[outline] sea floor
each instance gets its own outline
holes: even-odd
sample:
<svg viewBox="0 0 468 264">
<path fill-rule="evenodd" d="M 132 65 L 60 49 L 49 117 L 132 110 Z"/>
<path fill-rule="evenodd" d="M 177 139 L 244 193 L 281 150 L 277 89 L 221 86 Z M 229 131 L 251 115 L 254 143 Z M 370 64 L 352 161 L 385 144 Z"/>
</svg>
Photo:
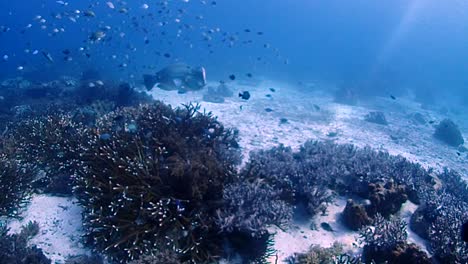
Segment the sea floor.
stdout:
<svg viewBox="0 0 468 264">
<path fill-rule="evenodd" d="M 229 83 L 230 88 L 234 91 L 235 96 L 226 99 L 224 103 L 211 103 L 202 101 L 205 91 L 189 92 L 185 94 L 179 94 L 175 91 L 165 91 L 155 88 L 151 93 L 154 98 L 175 106 L 191 102 L 200 102 L 202 108 L 212 112 L 225 126 L 238 128 L 245 163 L 251 151 L 270 148 L 282 144 L 296 148 L 308 140 L 332 140 L 337 143 L 350 143 L 362 147 L 367 145 L 377 149 L 385 150 L 394 155 L 401 155 L 424 166 L 439 169 L 446 167 L 459 171 L 464 175 L 468 175 L 468 152 L 457 154 L 457 150 L 442 143 L 433 138 L 434 127 L 430 124 L 417 124 L 410 116 L 415 113 L 420 113 L 428 120 L 436 120 L 436 124 L 447 116 L 434 109 L 422 109 L 419 104 L 408 98 L 377 98 L 359 103 L 357 107 L 334 103 L 330 90 L 334 85 L 315 85 L 315 90 L 305 92 L 301 87 L 273 81 L 259 81 L 250 83 Z M 81 222 L 81 210 L 74 199 L 41 195 L 36 195 L 24 213 L 22 221 L 13 221 L 9 224 L 12 232 L 19 230 L 19 226 L 35 219 L 41 227 L 40 234 L 30 242 L 39 246 L 54 263 L 63 263 L 67 256 L 90 253 L 79 240 L 83 230 Z M 339 197 L 328 208 L 328 213 L 306 222 L 294 223 L 286 230 L 271 228 L 276 232 L 275 243 L 279 264 L 295 252 L 303 252 L 313 244 L 324 246 L 331 246 L 335 240 L 346 244 L 348 250 L 355 251 L 357 233 L 347 230 L 340 222 L 339 215 L 346 203 L 346 197 Z M 387 126 L 366 122 L 363 117 L 370 111 L 384 111 L 389 124 Z M 466 116 L 451 114 L 450 118 L 459 125 L 465 138 L 468 138 L 468 120 Z M 406 221 L 417 206 L 408 202 L 399 213 Z M 249 91 L 252 97 L 248 100 L 242 100 L 236 94 L 243 91 Z M 410 231 L 410 239 L 424 247 L 424 242 Z M 333 232 L 323 230 L 319 225 L 324 221 L 333 228 Z M 315 223 L 316 229 L 311 229 L 311 223 Z M 279 122 L 283 117 L 288 122 Z M 265 111 L 266 107 L 273 111 Z M 268 88 L 274 88 L 274 93 Z"/>
</svg>

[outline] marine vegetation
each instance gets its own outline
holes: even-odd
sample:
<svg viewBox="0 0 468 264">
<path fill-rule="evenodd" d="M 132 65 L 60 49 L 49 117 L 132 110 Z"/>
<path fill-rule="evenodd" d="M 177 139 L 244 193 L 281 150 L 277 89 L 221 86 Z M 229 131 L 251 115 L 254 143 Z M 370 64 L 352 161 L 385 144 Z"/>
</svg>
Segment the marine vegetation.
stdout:
<svg viewBox="0 0 468 264">
<path fill-rule="evenodd" d="M 33 178 L 32 170 L 30 166 L 22 164 L 2 153 L 0 156 L 0 216 L 11 216 L 16 217 L 19 213 L 19 209 L 25 205 L 28 202 L 32 189 L 31 183 Z"/>
<path fill-rule="evenodd" d="M 35 222 L 29 222 L 27 225 L 23 226 L 21 232 L 18 234 L 8 234 L 9 230 L 4 223 L 0 224 L 0 264 L 22 263 L 33 264 L 49 264 L 52 262 L 44 254 L 41 249 L 40 249 L 35 246 L 29 247 L 28 244 L 29 240 L 38 234 L 39 230 L 39 225 Z"/>
<path fill-rule="evenodd" d="M 200 106 L 191 104 L 174 109 L 159 102 L 149 105 L 119 109 L 98 120 L 95 129 L 83 129 L 83 139 L 78 149 L 80 154 L 76 162 L 79 167 L 74 176 L 75 184 L 74 191 L 84 209 L 84 219 L 88 241 L 98 250 L 105 253 L 113 259 L 122 262 L 136 259 L 143 255 L 151 254 L 151 250 L 159 245 L 164 245 L 175 253 L 181 262 L 206 262 L 218 259 L 223 251 L 222 236 L 216 222 L 216 212 L 222 204 L 224 186 L 227 181 L 231 181 L 235 173 L 235 167 L 240 161 L 236 131 L 224 128 L 210 113 L 200 112 Z"/>
<path fill-rule="evenodd" d="M 402 219 L 395 218 L 388 220 L 378 214 L 374 217 L 373 226 L 364 228 L 360 231 L 360 241 L 364 244 L 362 257 L 366 264 L 374 261 L 377 263 L 382 263 L 386 262 L 393 263 L 425 263 L 430 264 L 431 262 L 428 256 L 419 248 L 414 244 L 408 244 L 407 239 L 406 223 Z"/>
</svg>

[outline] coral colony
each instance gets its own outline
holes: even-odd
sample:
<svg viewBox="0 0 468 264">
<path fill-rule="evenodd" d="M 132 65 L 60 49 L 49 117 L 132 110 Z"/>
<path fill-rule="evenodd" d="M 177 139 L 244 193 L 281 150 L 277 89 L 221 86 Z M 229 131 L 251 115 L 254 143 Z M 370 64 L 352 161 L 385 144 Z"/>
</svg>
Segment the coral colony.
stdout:
<svg viewBox="0 0 468 264">
<path fill-rule="evenodd" d="M 95 93 L 77 85 L 84 93 L 65 91 L 63 83 L 56 83 L 57 93 L 68 93 L 66 108 L 52 99 L 41 98 L 19 112 L 10 112 L 2 117 L 8 122 L 1 138 L 0 175 L 0 213 L 2 217 L 18 217 L 32 193 L 49 193 L 76 197 L 83 208 L 83 219 L 86 232 L 83 239 L 98 253 L 112 263 L 212 263 L 238 255 L 248 263 L 264 263 L 268 257 L 275 256 L 273 237 L 268 228 L 273 225 L 287 230 L 298 208 L 303 208 L 307 219 L 326 211 L 329 204 L 338 196 L 348 197 L 348 201 L 340 217 L 345 226 L 360 233 L 362 254 L 354 256 L 344 251 L 342 245 L 336 244 L 329 249 L 312 245 L 308 252 L 299 253 L 289 258 L 291 263 L 313 263 L 317 260 L 333 263 L 389 262 L 394 263 L 429 263 L 434 260 L 443 263 L 468 263 L 468 251 L 459 234 L 462 223 L 468 219 L 468 188 L 461 175 L 449 169 L 439 172 L 426 169 L 399 156 L 392 156 L 386 152 L 325 141 L 307 141 L 296 151 L 283 145 L 251 153 L 245 165 L 240 168 L 241 154 L 237 130 L 225 128 L 211 113 L 200 110 L 200 105 L 188 104 L 175 108 L 158 101 L 150 101 L 125 84 L 108 86 L 109 93 Z M 0 263 L 50 263 L 41 250 L 26 243 L 38 232 L 36 224 L 31 223 L 18 234 L 7 234 L 7 227 L 2 224 L 0 232 Z M 418 246 L 407 242 L 407 225 L 397 216 L 402 204 L 409 200 L 420 206 L 412 216 L 409 228 L 426 240 L 432 257 L 427 256 Z M 461 144 L 458 130 L 452 122 L 444 120 L 436 128 L 435 137 L 453 146 Z M 100 258 L 75 256 L 70 261 L 103 263 Z M 382 124 L 383 114 L 369 115 Z M 353 95 L 346 91 L 344 99 Z"/>
</svg>

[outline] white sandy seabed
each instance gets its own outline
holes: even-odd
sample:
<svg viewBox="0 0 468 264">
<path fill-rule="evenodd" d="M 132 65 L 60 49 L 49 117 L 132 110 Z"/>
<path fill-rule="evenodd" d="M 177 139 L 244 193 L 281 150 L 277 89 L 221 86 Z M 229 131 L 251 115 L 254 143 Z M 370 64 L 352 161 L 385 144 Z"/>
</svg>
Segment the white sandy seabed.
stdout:
<svg viewBox="0 0 468 264">
<path fill-rule="evenodd" d="M 436 111 L 421 109 L 420 105 L 407 98 L 393 100 L 389 98 L 379 98 L 372 101 L 362 102 L 357 106 L 350 106 L 334 103 L 331 95 L 323 90 L 336 88 L 326 84 L 311 84 L 304 93 L 305 88 L 271 81 L 259 81 L 255 83 L 229 83 L 236 95 L 219 104 L 202 101 L 204 91 L 179 94 L 175 91 L 166 91 L 155 89 L 151 92 L 154 98 L 170 104 L 175 107 L 183 103 L 200 102 L 203 109 L 210 111 L 227 127 L 234 127 L 239 130 L 240 140 L 245 162 L 250 151 L 269 148 L 282 144 L 296 148 L 309 139 L 320 140 L 333 140 L 337 143 L 351 143 L 361 147 L 368 145 L 376 149 L 383 149 L 394 155 L 401 155 L 424 166 L 437 168 L 448 167 L 462 172 L 467 176 L 468 154 L 457 155 L 456 150 L 439 142 L 432 137 L 434 129 L 432 125 L 416 125 L 408 116 L 417 112 L 423 114 L 427 120 L 440 120 L 445 117 Z M 18 232 L 21 226 L 31 220 L 37 221 L 40 226 L 40 233 L 30 242 L 41 248 L 54 263 L 63 263 L 68 256 L 91 253 L 83 245 L 80 238 L 83 233 L 81 218 L 81 209 L 74 198 L 53 197 L 45 195 L 35 195 L 24 213 L 22 220 L 12 220 L 9 224 L 10 232 Z M 356 251 L 357 233 L 348 230 L 340 223 L 339 216 L 346 204 L 346 199 L 341 197 L 328 207 L 327 215 L 320 215 L 306 223 L 294 223 L 285 231 L 272 227 L 271 231 L 275 232 L 275 246 L 279 264 L 296 252 L 305 252 L 313 243 L 326 247 L 330 246 L 336 241 L 344 243 L 349 251 Z M 383 111 L 390 125 L 384 126 L 367 122 L 362 119 L 370 111 Z M 456 122 L 464 133 L 464 138 L 468 138 L 468 120 L 464 120 L 462 115 L 449 117 Z M 399 213 L 404 219 L 408 220 L 416 205 L 407 202 Z M 419 244 L 425 249 L 424 242 L 416 235 L 409 230 L 409 240 Z M 247 101 L 237 97 L 237 92 L 249 91 L 252 97 Z M 319 225 L 324 221 L 333 228 L 333 232 L 323 230 Z M 280 118 L 286 118 L 289 122 L 281 124 Z M 313 222 L 318 227 L 314 230 L 309 227 Z M 329 137 L 329 133 L 336 133 L 336 137 Z M 322 88 L 314 91 L 313 86 Z M 274 111 L 268 112 L 264 108 L 269 108 Z M 268 88 L 275 88 L 274 93 Z"/>
</svg>

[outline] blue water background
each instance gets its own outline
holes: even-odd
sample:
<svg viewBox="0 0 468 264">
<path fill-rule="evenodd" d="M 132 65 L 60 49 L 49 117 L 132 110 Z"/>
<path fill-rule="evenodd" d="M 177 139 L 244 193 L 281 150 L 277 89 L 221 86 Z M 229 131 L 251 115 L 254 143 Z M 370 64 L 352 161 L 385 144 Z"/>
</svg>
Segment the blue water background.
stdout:
<svg viewBox="0 0 468 264">
<path fill-rule="evenodd" d="M 8 60 L 0 62 L 0 79 L 22 75 L 28 78 L 53 79 L 63 74 L 79 76 L 85 69 L 98 69 L 105 77 L 138 83 L 142 73 L 150 73 L 172 62 L 179 61 L 206 66 L 210 80 L 221 80 L 234 73 L 240 78 L 246 78 L 245 73 L 292 82 L 330 81 L 338 85 L 362 88 L 370 92 L 400 94 L 409 89 L 444 95 L 464 103 L 468 100 L 468 1 L 414 0 L 399 0 L 385 1 L 355 0 L 351 1 L 333 0 L 322 1 L 316 0 L 218 0 L 214 6 L 209 0 L 205 5 L 198 0 L 146 1 L 130 1 L 124 6 L 129 10 L 127 14 L 117 12 L 123 6 L 117 1 L 112 1 L 116 8 L 111 10 L 104 1 L 68 1 L 67 7 L 54 1 L 33 0 L 29 1 L 0 1 L 0 25 L 10 28 L 8 32 L 0 33 L 0 56 L 8 55 Z M 54 19 L 54 15 L 66 11 L 71 13 L 75 10 L 94 10 L 96 18 L 79 18 L 76 23 L 66 18 Z M 111 27 L 105 38 L 98 43 L 90 43 L 89 35 L 105 26 Z M 41 54 L 24 53 L 25 49 L 50 52 L 55 62 L 50 64 Z M 157 14 L 160 2 L 167 2 L 171 14 Z M 64 48 L 72 52 L 73 61 L 66 62 L 62 60 Z M 33 19 L 38 15 L 46 19 L 47 30 L 40 29 L 40 23 Z M 210 41 L 204 40 L 202 33 L 213 29 Z M 50 36 L 52 29 L 64 27 L 65 32 Z M 90 59 L 78 50 L 81 46 L 89 49 Z M 190 25 L 192 29 L 183 28 L 179 38 L 176 32 L 182 24 Z M 221 39 L 233 37 L 233 46 Z M 149 5 L 148 9 L 140 8 L 145 2 Z M 169 23 L 162 27 L 157 24 L 164 21 Z M 163 53 L 170 53 L 170 58 L 163 57 Z M 20 33 L 30 23 L 32 27 Z M 125 38 L 120 38 L 119 32 L 125 33 Z M 180 24 L 175 22 L 175 18 L 181 18 Z M 18 71 L 17 66 L 23 66 L 24 70 Z M 200 20 L 195 17 L 200 15 L 204 17 Z M 132 21 L 138 21 L 137 28 Z"/>
</svg>

